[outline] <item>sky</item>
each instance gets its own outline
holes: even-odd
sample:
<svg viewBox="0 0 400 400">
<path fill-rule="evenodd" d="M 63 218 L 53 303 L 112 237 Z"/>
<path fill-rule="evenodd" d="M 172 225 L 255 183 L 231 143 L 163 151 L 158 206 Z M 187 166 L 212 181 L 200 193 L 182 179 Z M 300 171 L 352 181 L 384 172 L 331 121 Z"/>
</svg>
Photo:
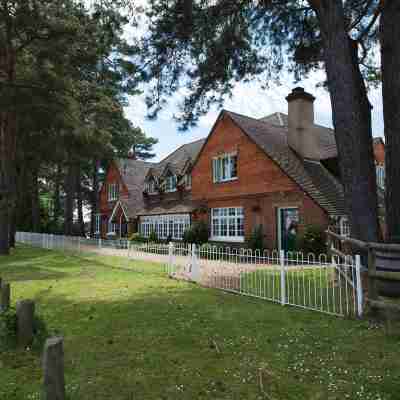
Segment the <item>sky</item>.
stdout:
<svg viewBox="0 0 400 400">
<path fill-rule="evenodd" d="M 325 75 L 322 70 L 311 74 L 308 79 L 296 83 L 289 75 L 282 81 L 280 86 L 272 86 L 264 91 L 261 87 L 261 83 L 256 80 L 249 83 L 237 83 L 234 89 L 232 97 L 226 100 L 224 109 L 256 118 L 261 118 L 276 112 L 287 113 L 287 107 L 286 96 L 297 86 L 302 86 L 316 97 L 315 106 L 315 119 L 316 123 L 332 128 L 332 113 L 329 95 L 325 89 L 317 85 L 325 80 Z M 209 133 L 220 111 L 219 109 L 214 108 L 206 115 L 201 118 L 197 126 L 185 132 L 180 132 L 173 116 L 178 110 L 177 104 L 182 98 L 182 93 L 177 93 L 169 102 L 155 121 L 146 119 L 147 110 L 145 102 L 145 95 L 130 97 L 129 105 L 125 110 L 126 116 L 137 126 L 143 129 L 147 135 L 157 138 L 159 142 L 154 148 L 156 156 L 152 161 L 159 161 L 180 146 L 195 140 L 206 137 Z M 381 88 L 370 90 L 369 97 L 370 101 L 373 106 L 372 114 L 373 136 L 383 136 L 383 112 Z M 146 31 L 145 22 L 141 21 L 138 28 L 127 27 L 125 33 L 126 39 Z M 147 0 L 138 0 L 142 5 L 146 5 Z"/>
</svg>

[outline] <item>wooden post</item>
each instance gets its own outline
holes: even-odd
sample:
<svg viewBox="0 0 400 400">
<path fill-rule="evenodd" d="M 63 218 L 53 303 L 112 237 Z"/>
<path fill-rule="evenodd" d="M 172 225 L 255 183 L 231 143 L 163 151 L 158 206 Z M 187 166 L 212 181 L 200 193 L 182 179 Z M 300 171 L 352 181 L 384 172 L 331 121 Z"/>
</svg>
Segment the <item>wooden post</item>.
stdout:
<svg viewBox="0 0 400 400">
<path fill-rule="evenodd" d="M 0 292 L 1 296 L 0 301 L 0 311 L 6 311 L 9 309 L 10 305 L 10 284 L 6 283 L 2 283 Z"/>
<path fill-rule="evenodd" d="M 63 338 L 59 337 L 54 337 L 46 340 L 43 356 L 43 396 L 44 400 L 65 400 L 64 360 L 63 343 Z"/>
<path fill-rule="evenodd" d="M 378 294 L 376 280 L 376 257 L 375 252 L 373 248 L 369 246 L 368 249 L 368 295 L 369 299 L 374 300 L 378 300 Z"/>
<path fill-rule="evenodd" d="M 34 329 L 34 317 L 35 305 L 34 301 L 30 300 L 23 300 L 18 302 L 16 307 L 17 321 L 17 336 L 18 344 L 23 347 L 26 347 L 31 345 L 33 341 Z"/>
</svg>

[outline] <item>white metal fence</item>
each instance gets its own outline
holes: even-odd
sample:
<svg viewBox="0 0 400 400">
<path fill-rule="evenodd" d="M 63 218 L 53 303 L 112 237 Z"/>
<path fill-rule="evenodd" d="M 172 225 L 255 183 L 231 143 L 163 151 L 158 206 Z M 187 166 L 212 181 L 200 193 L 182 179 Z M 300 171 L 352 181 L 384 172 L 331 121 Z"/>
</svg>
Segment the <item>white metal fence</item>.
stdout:
<svg viewBox="0 0 400 400">
<path fill-rule="evenodd" d="M 328 257 L 324 255 L 317 257 L 312 254 L 306 256 L 301 253 L 286 253 L 282 251 L 252 251 L 247 249 L 225 248 L 206 245 L 201 247 L 194 245 L 185 245 L 180 243 L 160 244 L 132 244 L 125 240 L 113 240 L 91 239 L 32 233 L 17 232 L 17 241 L 42 248 L 69 251 L 98 253 L 104 255 L 114 255 L 126 257 L 133 266 L 135 260 L 142 260 L 163 265 L 163 271 L 173 278 L 194 281 L 204 286 L 271 301 L 340 316 L 361 316 L 363 311 L 363 296 L 360 257 L 348 257 L 344 260 L 337 257 Z"/>
</svg>

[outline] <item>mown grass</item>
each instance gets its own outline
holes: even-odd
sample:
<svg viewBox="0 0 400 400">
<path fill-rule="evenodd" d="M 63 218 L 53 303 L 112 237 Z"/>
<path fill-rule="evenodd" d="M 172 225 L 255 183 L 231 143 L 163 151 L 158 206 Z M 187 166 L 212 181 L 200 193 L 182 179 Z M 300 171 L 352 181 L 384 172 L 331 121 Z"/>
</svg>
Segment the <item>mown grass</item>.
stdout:
<svg viewBox="0 0 400 400">
<path fill-rule="evenodd" d="M 355 289 L 351 284 L 354 278 L 343 272 L 340 275 L 334 268 L 317 266 L 314 268 L 297 268 L 287 269 L 285 273 L 285 296 L 284 301 L 288 304 L 309 308 L 337 315 L 352 317 L 357 316 L 357 294 Z M 242 273 L 240 277 L 240 286 L 239 291 L 244 294 L 272 300 L 278 302 L 282 302 L 281 277 L 281 273 L 279 268 L 268 267 L 270 268 L 261 268 L 255 271 Z"/>
<path fill-rule="evenodd" d="M 12 256 L 0 259 L 0 276 L 11 282 L 13 302 L 27 297 L 36 300 L 38 314 L 45 321 L 50 334 L 62 334 L 65 338 L 65 364 L 68 399 L 90 400 L 173 399 L 277 399 L 281 400 L 354 399 L 399 399 L 400 365 L 399 349 L 400 336 L 396 334 L 386 335 L 384 327 L 365 321 L 347 320 L 226 293 L 165 278 L 159 265 L 137 262 L 128 263 L 122 258 L 91 256 L 76 256 L 30 248 L 18 248 Z M 39 352 L 11 349 L 0 354 L 0 399 L 38 399 L 41 386 L 41 362 Z"/>
</svg>

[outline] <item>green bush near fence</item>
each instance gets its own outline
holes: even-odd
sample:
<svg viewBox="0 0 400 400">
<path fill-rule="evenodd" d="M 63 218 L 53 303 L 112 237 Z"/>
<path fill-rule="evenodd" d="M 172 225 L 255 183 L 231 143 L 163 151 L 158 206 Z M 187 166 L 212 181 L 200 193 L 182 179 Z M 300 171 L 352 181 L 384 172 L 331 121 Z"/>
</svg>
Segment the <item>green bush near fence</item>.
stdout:
<svg viewBox="0 0 400 400">
<path fill-rule="evenodd" d="M 324 231 L 321 227 L 310 225 L 305 227 L 303 232 L 298 239 L 296 244 L 297 250 L 301 252 L 305 255 L 312 253 L 317 256 L 327 253 L 326 240 L 326 235 Z"/>
</svg>

